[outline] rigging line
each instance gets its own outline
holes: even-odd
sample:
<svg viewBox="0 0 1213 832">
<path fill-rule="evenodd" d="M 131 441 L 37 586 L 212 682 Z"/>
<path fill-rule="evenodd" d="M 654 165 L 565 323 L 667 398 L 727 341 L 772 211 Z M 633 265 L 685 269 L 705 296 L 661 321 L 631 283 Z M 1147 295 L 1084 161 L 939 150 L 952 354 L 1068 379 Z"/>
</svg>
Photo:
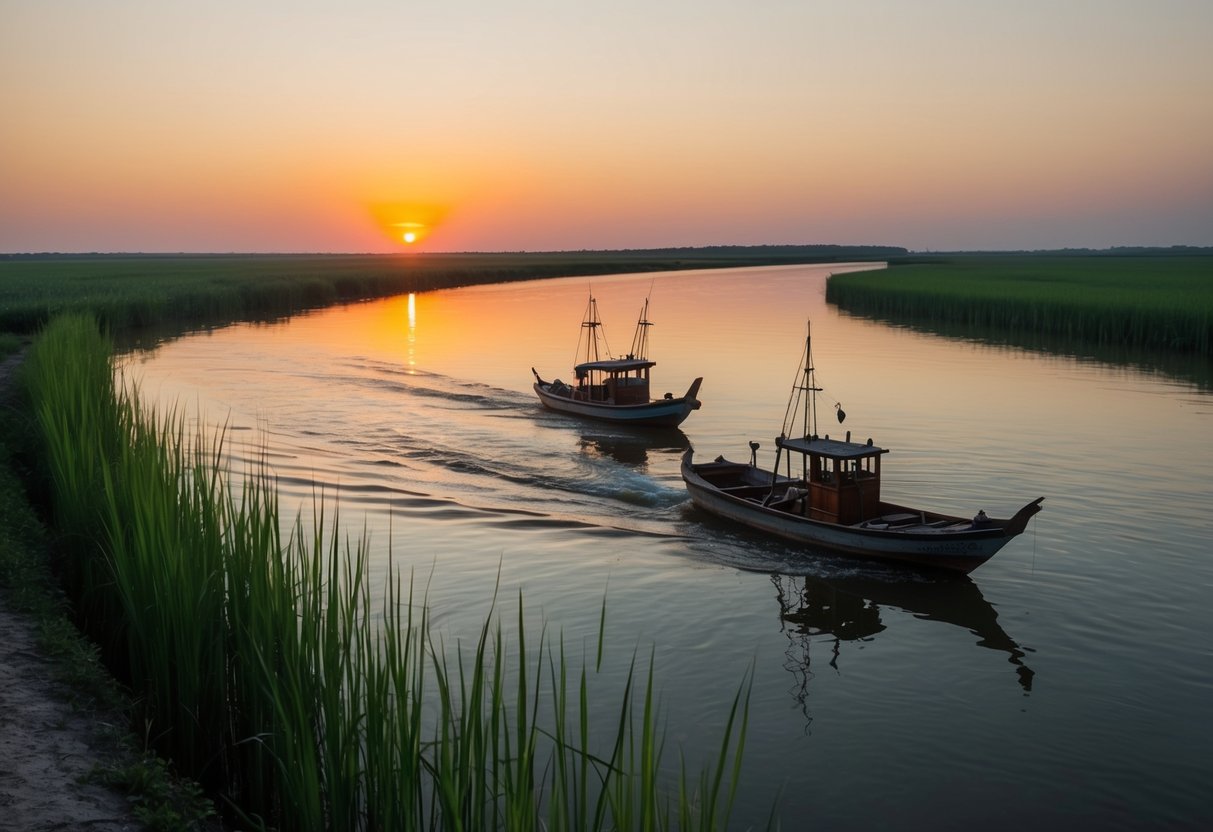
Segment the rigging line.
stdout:
<svg viewBox="0 0 1213 832">
<path fill-rule="evenodd" d="M 648 329 L 652 324 L 647 317 L 650 298 L 646 296 L 637 323 L 629 355 L 634 358 L 643 359 L 647 358 L 648 344 Z"/>
<path fill-rule="evenodd" d="M 793 415 L 799 408 L 802 394 L 808 386 L 804 377 L 808 362 L 808 344 L 806 339 L 805 349 L 798 366 L 793 383 L 791 387 L 792 391 L 782 422 L 782 434 L 786 437 L 790 437 L 794 419 Z"/>
<path fill-rule="evenodd" d="M 614 357 L 612 352 L 605 332 L 605 328 L 597 314 L 597 307 L 595 304 L 595 319 L 597 322 L 597 333 L 601 335 L 603 349 L 605 352 L 605 359 L 611 359 Z M 596 360 L 600 358 L 596 353 Z"/>
<path fill-rule="evenodd" d="M 597 361 L 603 358 L 599 350 L 599 338 L 607 360 L 612 358 L 604 327 L 598 314 L 596 300 L 591 291 L 582 322 L 573 366 L 581 362 L 581 356 L 583 337 L 585 345 L 585 361 Z"/>
<path fill-rule="evenodd" d="M 613 353 L 610 349 L 604 327 L 600 321 L 598 328 L 601 335 L 603 348 L 605 352 L 605 359 L 613 359 Z"/>
<path fill-rule="evenodd" d="M 589 299 L 586 309 L 583 313 L 581 326 L 579 328 L 579 337 L 575 349 L 574 358 L 572 363 L 574 367 L 581 362 L 582 348 L 583 340 L 586 336 L 586 328 L 585 323 L 590 313 L 591 306 L 593 299 L 592 285 L 589 286 Z M 586 353 L 588 354 L 589 348 L 587 344 Z"/>
<path fill-rule="evenodd" d="M 1033 555 L 1031 565 L 1030 577 L 1034 578 L 1037 550 L 1037 534 L 1038 524 L 1034 521 L 1032 525 L 1033 529 Z"/>
</svg>

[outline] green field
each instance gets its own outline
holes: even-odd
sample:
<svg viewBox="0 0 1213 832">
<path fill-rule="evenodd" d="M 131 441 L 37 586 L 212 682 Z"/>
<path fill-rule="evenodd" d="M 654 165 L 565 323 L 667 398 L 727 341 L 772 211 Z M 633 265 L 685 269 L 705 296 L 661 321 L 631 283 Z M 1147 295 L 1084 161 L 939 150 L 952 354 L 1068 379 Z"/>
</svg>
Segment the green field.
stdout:
<svg viewBox="0 0 1213 832">
<path fill-rule="evenodd" d="M 915 258 L 892 260 L 888 270 L 834 276 L 828 281 L 826 299 L 849 313 L 980 337 L 1023 342 L 1028 335 L 1049 338 L 1054 344 L 1129 347 L 1205 355 L 1213 354 L 1213 256 L 1158 255 L 1124 256 L 1093 254 L 1068 256 L 1055 255 L 974 255 L 945 257 L 925 262 Z"/>
<path fill-rule="evenodd" d="M 0 255 L 0 332 L 33 333 L 58 313 L 89 312 L 112 332 L 129 335 L 135 330 L 212 325 L 240 319 L 266 320 L 332 304 L 417 291 L 550 277 L 857 260 L 879 260 L 905 252 L 892 247 L 819 246 L 727 246 L 675 249 L 533 253 L 365 255 Z"/>
</svg>

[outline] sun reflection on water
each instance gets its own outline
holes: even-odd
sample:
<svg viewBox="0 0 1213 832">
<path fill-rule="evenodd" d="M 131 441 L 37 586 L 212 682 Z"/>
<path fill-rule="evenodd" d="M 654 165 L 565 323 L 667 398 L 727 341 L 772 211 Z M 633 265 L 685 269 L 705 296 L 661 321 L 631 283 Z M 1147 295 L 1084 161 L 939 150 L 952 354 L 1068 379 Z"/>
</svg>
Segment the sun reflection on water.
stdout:
<svg viewBox="0 0 1213 832">
<path fill-rule="evenodd" d="M 407 301 L 407 317 L 408 323 L 406 357 L 406 363 L 410 373 L 415 372 L 416 360 L 416 297 L 415 293 L 409 293 Z"/>
</svg>

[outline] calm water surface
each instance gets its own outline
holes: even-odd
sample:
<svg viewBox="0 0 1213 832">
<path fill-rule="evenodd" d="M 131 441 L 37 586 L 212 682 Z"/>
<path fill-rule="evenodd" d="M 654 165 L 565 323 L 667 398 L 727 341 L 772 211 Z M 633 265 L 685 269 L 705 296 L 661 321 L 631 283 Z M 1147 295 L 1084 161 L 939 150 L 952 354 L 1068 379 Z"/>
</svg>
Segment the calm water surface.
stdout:
<svg viewBox="0 0 1213 832">
<path fill-rule="evenodd" d="M 633 654 L 654 652 L 668 735 L 667 761 L 676 766 L 679 747 L 693 764 L 714 752 L 722 720 L 747 669 L 754 674 L 746 768 L 734 825 L 761 824 L 776 799 L 785 828 L 871 829 L 1212 827 L 1213 823 L 1213 558 L 1209 553 L 1213 473 L 1213 401 L 1208 393 L 1165 376 L 941 338 L 843 316 L 823 302 L 825 267 L 773 268 L 553 280 L 442 291 L 321 311 L 272 326 L 238 326 L 186 337 L 130 358 L 128 369 L 149 400 L 197 411 L 207 422 L 228 422 L 236 466 L 267 448 L 286 510 L 309 514 L 315 485 L 335 500 L 352 535 L 367 527 L 380 581 L 391 558 L 427 588 L 435 620 L 449 642 L 476 638 L 500 574 L 502 623 L 512 629 L 521 590 L 532 635 L 543 621 L 573 655 L 592 652 L 602 597 L 608 597 L 608 667 L 620 678 Z M 852 434 L 892 449 L 884 464 L 886 497 L 961 514 L 1005 514 L 1043 494 L 1046 508 L 1021 536 L 967 579 L 924 577 L 801 551 L 733 528 L 691 509 L 677 471 L 682 450 L 746 459 L 751 438 L 769 462 L 810 317 L 823 417 L 841 402 Z M 544 412 L 530 388 L 532 366 L 546 378 L 571 376 L 581 315 L 592 286 L 613 351 L 626 352 L 643 300 L 649 293 L 655 392 L 681 393 L 701 374 L 703 407 L 679 429 L 644 434 Z"/>
</svg>

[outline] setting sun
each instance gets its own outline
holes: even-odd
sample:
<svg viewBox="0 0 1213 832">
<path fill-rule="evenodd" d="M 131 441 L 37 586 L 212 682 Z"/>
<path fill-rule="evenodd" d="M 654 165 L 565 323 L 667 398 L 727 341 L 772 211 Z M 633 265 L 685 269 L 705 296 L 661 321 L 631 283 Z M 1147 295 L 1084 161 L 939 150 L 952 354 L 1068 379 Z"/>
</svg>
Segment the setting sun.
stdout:
<svg viewBox="0 0 1213 832">
<path fill-rule="evenodd" d="M 720 4 L 690 20 L 658 4 L 639 32 L 632 14 L 567 18 L 536 12 L 533 4 L 430 4 L 363 2 L 356 12 L 254 13 L 241 3 L 212 3 L 200 27 L 185 3 L 75 3 L 71 26 L 55 16 L 62 3 L 0 3 L 0 103 L 6 116 L 0 144 L 0 252 L 402 252 L 595 250 L 848 241 L 934 250 L 1005 250 L 1142 245 L 1213 245 L 1213 115 L 1205 104 L 1213 85 L 1213 2 L 1032 3 L 1010 15 L 998 4 L 937 1 L 892 5 L 873 21 L 865 4 L 776 3 L 757 15 L 745 4 Z M 805 31 L 832 33 L 817 49 L 802 49 Z M 255 8 L 295 8 L 285 0 L 268 0 Z M 727 71 L 720 66 L 721 43 L 728 43 Z"/>
<path fill-rule="evenodd" d="M 416 203 L 393 202 L 376 204 L 371 207 L 372 215 L 380 228 L 396 246 L 424 246 L 429 244 L 432 236 L 443 217 L 444 211 L 436 206 Z"/>
<path fill-rule="evenodd" d="M 399 230 L 399 239 L 406 245 L 411 245 L 423 238 L 426 231 L 426 226 L 424 223 L 409 221 L 403 222 L 396 222 L 391 225 L 395 228 Z"/>
</svg>

